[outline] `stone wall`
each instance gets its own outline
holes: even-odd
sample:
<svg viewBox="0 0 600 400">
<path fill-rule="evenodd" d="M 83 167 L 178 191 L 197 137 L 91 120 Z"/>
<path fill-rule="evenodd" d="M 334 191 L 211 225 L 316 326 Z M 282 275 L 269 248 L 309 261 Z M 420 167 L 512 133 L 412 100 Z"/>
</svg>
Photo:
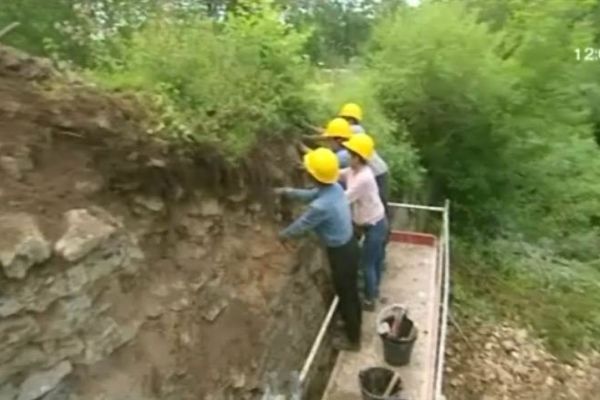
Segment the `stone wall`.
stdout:
<svg viewBox="0 0 600 400">
<path fill-rule="evenodd" d="M 65 213 L 65 233 L 54 243 L 45 238 L 37 224 L 35 216 L 23 213 L 5 214 L 0 216 L 0 261 L 5 276 L 1 279 L 0 308 L 0 391 L 2 400 L 35 400 L 48 394 L 62 379 L 73 371 L 73 365 L 92 365 L 135 337 L 142 321 L 133 319 L 124 323 L 115 321 L 110 314 L 111 304 L 98 301 L 98 295 L 110 285 L 115 284 L 120 276 L 138 274 L 142 265 L 143 255 L 135 240 L 111 214 L 97 208 L 72 210 Z"/>
</svg>

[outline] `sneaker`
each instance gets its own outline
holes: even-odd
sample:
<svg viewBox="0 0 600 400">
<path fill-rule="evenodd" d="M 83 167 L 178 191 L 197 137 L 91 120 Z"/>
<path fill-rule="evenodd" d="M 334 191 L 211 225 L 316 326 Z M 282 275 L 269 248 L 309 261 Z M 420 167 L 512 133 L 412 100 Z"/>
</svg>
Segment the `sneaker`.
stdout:
<svg viewBox="0 0 600 400">
<path fill-rule="evenodd" d="M 370 300 L 363 300 L 362 304 L 362 308 L 364 311 L 373 312 L 375 309 L 375 305 L 374 301 Z"/>
<path fill-rule="evenodd" d="M 334 337 L 332 344 L 335 349 L 339 351 L 343 351 L 356 352 L 360 351 L 361 347 L 360 341 L 355 343 L 351 342 L 346 338 L 340 337 L 336 337 L 335 339 Z"/>
</svg>

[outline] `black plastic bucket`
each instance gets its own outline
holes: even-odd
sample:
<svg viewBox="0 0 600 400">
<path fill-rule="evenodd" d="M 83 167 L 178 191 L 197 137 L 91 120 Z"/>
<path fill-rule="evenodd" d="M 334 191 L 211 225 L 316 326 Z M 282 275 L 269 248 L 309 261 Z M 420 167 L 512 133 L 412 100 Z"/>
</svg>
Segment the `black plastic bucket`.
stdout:
<svg viewBox="0 0 600 400">
<path fill-rule="evenodd" d="M 412 320 L 405 315 L 400 325 L 399 338 L 390 338 L 386 335 L 380 335 L 383 345 L 384 358 L 387 363 L 393 366 L 404 366 L 409 364 L 416 339 L 418 335 L 417 329 Z M 393 317 L 385 318 L 384 322 L 391 324 L 393 321 Z"/>
<path fill-rule="evenodd" d="M 359 383 L 363 400 L 398 400 L 400 399 L 399 395 L 402 388 L 402 383 L 400 379 L 397 380 L 389 396 L 383 397 L 384 394 L 391 380 L 394 376 L 394 372 L 389 369 L 381 367 L 372 367 L 359 372 Z"/>
</svg>

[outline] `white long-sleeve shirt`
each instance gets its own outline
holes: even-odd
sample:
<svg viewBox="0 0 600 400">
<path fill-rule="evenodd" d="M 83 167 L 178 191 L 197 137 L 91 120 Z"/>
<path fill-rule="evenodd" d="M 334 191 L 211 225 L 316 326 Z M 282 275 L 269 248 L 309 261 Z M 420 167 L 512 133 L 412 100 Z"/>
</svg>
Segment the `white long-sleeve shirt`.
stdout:
<svg viewBox="0 0 600 400">
<path fill-rule="evenodd" d="M 385 210 L 379 195 L 378 187 L 373 173 L 371 167 L 364 166 L 356 171 L 351 168 L 346 168 L 341 171 L 341 179 L 346 182 L 346 194 L 351 206 L 353 222 L 358 225 L 371 225 L 380 221 L 385 216 Z"/>
</svg>

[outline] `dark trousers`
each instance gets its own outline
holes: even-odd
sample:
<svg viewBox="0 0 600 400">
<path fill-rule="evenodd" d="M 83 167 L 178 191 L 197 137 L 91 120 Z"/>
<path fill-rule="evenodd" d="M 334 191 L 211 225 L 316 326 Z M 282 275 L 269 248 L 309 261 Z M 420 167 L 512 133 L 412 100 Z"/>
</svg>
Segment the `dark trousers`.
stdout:
<svg viewBox="0 0 600 400">
<path fill-rule="evenodd" d="M 382 269 L 385 253 L 385 246 L 388 229 L 387 228 L 387 220 L 384 215 L 376 224 L 363 227 L 364 233 L 364 240 L 361 251 L 361 264 L 364 272 L 365 288 L 365 300 L 373 301 L 379 297 L 379 289 L 382 273 Z"/>
<path fill-rule="evenodd" d="M 328 258 L 332 273 L 333 284 L 337 295 L 339 299 L 338 309 L 344 322 L 347 336 L 350 342 L 355 343 L 360 342 L 362 316 L 362 312 L 357 287 L 359 260 L 360 254 L 356 239 L 353 236 L 350 241 L 343 245 L 338 247 L 328 247 L 327 252 Z"/>
</svg>

